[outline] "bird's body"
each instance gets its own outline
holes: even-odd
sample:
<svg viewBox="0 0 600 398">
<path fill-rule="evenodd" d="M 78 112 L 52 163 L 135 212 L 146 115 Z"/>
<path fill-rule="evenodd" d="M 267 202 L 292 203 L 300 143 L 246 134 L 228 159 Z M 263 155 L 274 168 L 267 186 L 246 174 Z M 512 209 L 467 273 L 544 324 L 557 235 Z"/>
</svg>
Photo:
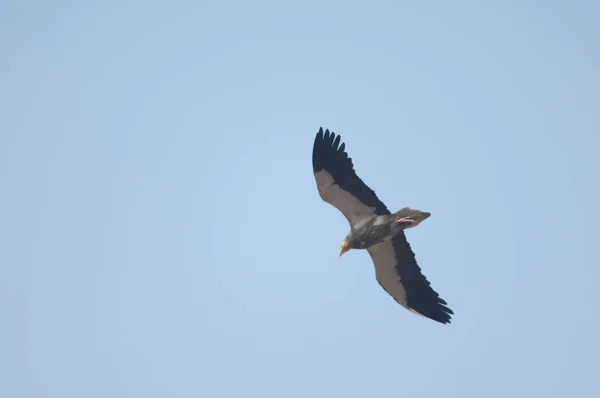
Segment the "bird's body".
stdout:
<svg viewBox="0 0 600 398">
<path fill-rule="evenodd" d="M 351 249 L 367 249 L 374 263 L 377 281 L 397 302 L 411 311 L 442 323 L 449 323 L 453 312 L 447 307 L 447 303 L 431 288 L 427 279 L 423 276 L 404 233 L 404 229 L 416 227 L 431 214 L 406 207 L 392 214 L 376 195 L 355 173 L 351 159 L 344 150 L 345 144 L 340 145 L 341 137 L 321 128 L 315 139 L 313 150 L 313 170 L 321 198 L 339 209 L 350 223 L 350 232 L 342 242 L 340 255 Z"/>
<path fill-rule="evenodd" d="M 396 231 L 392 224 L 390 224 L 389 216 L 384 215 L 382 216 L 375 216 L 352 228 L 345 240 L 347 243 L 350 249 L 365 249 L 392 237 L 394 235 L 401 230 Z"/>
<path fill-rule="evenodd" d="M 367 249 L 372 246 L 392 239 L 399 233 L 405 229 L 416 226 L 414 220 L 417 219 L 423 220 L 429 217 L 430 213 L 417 211 L 407 208 L 405 208 L 396 213 L 388 215 L 376 215 L 371 217 L 367 217 L 354 225 L 345 240 L 350 249 Z"/>
</svg>

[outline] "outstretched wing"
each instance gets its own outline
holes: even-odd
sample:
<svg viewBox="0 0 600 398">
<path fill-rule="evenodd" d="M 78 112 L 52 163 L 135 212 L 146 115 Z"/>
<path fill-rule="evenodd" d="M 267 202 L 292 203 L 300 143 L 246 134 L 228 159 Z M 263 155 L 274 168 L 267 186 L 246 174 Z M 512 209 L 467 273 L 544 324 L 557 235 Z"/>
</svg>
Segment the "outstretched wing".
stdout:
<svg viewBox="0 0 600 398">
<path fill-rule="evenodd" d="M 341 137 L 326 129 L 324 133 L 322 127 L 316 135 L 313 150 L 313 168 L 319 193 L 322 199 L 339 209 L 352 225 L 364 218 L 373 215 L 391 214 L 384 204 L 379 200 L 374 191 L 369 188 L 357 175 L 354 170 L 352 160 L 345 151 L 345 143 L 340 143 Z"/>
<path fill-rule="evenodd" d="M 373 246 L 367 249 L 374 263 L 376 274 L 376 279 L 386 292 L 392 296 L 399 304 L 411 311 L 441 323 L 450 323 L 453 312 L 447 305 L 446 301 L 439 297 L 438 293 L 432 289 L 429 282 L 421 272 L 409 243 L 403 231 L 390 240 Z"/>
</svg>

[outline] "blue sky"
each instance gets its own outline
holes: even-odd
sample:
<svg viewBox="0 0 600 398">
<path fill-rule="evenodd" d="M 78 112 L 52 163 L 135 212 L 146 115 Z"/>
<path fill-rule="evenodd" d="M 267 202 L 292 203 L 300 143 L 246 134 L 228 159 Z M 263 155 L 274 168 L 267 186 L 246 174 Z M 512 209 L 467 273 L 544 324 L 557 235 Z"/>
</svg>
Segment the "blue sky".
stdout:
<svg viewBox="0 0 600 398">
<path fill-rule="evenodd" d="M 4 245 L 0 253 L 0 397 L 303 397 L 436 396 L 447 397 L 597 397 L 597 380 L 600 326 L 597 309 L 600 142 L 600 50 L 599 3 L 591 1 L 317 2 L 117 1 L 9 1 L 0 4 L 0 238 Z M 342 135 L 359 174 L 392 210 L 408 206 L 432 212 L 432 217 L 407 234 L 425 274 L 456 314 L 449 327 L 415 316 L 395 303 L 376 283 L 369 254 L 353 250 L 337 260 L 339 245 L 349 229 L 341 213 L 319 199 L 311 169 L 312 142 L 320 125 Z"/>
</svg>

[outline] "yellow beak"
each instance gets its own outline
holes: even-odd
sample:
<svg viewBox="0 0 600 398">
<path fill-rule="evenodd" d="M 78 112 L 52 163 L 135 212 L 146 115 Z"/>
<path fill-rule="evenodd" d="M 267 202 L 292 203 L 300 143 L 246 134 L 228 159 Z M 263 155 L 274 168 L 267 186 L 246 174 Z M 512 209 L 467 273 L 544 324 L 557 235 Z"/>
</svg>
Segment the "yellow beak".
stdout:
<svg viewBox="0 0 600 398">
<path fill-rule="evenodd" d="M 344 241 L 341 246 L 341 248 L 340 252 L 338 256 L 338 258 L 346 252 L 350 250 L 350 248 L 348 244 Z"/>
</svg>

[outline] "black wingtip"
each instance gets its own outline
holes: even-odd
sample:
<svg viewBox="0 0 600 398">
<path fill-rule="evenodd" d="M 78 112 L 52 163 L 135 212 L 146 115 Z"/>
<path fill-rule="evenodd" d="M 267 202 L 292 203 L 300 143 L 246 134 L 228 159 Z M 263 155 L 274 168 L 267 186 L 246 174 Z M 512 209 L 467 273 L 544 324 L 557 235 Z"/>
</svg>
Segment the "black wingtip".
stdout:
<svg viewBox="0 0 600 398">
<path fill-rule="evenodd" d="M 334 153 L 340 151 L 340 146 L 341 136 L 334 133 L 328 129 L 324 129 L 321 127 L 316 135 L 313 148 L 313 168 L 315 172 L 321 170 L 324 166 L 324 162 L 327 162 Z M 341 151 L 343 153 L 345 146 L 342 142 Z"/>
<path fill-rule="evenodd" d="M 451 314 L 452 315 L 453 314 L 452 310 L 451 310 L 447 308 L 442 308 L 444 309 L 439 312 L 434 314 L 424 314 L 426 317 L 434 321 L 444 324 L 450 324 L 452 320 Z"/>
<path fill-rule="evenodd" d="M 454 312 L 449 308 L 445 306 L 440 306 L 441 311 L 437 314 L 430 316 L 429 317 L 434 320 L 443 324 L 450 324 L 452 319 L 451 315 L 454 315 Z"/>
<path fill-rule="evenodd" d="M 416 302 L 408 303 L 409 308 L 410 308 L 423 316 L 432 320 L 443 324 L 447 324 L 451 323 L 453 312 L 447 305 L 446 301 L 438 296 L 435 301 L 431 301 L 431 297 L 428 299 L 422 295 L 416 296 L 422 299 Z M 435 295 L 437 295 L 436 291 L 430 290 Z"/>
</svg>

